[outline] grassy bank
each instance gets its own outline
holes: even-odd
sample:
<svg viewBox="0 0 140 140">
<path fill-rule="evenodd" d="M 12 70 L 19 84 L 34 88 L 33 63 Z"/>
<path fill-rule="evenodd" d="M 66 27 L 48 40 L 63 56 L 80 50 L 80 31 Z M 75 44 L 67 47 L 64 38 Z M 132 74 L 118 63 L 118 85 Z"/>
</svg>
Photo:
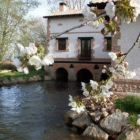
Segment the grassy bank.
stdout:
<svg viewBox="0 0 140 140">
<path fill-rule="evenodd" d="M 37 70 L 32 70 L 28 73 L 30 74 L 26 74 L 22 72 L 12 71 L 8 71 L 4 70 L 6 71 L 1 71 L 0 74 L 0 78 L 9 78 L 16 77 L 14 78 L 19 77 L 32 77 L 36 75 L 38 75 L 42 77 L 46 74 L 45 73 L 44 70 L 40 70 L 36 71 Z"/>
</svg>

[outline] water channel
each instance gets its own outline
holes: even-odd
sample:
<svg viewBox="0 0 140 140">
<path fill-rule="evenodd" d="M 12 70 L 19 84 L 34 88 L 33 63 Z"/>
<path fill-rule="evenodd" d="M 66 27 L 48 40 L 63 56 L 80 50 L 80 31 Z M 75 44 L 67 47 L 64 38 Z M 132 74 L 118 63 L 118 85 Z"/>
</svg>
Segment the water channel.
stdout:
<svg viewBox="0 0 140 140">
<path fill-rule="evenodd" d="M 68 129 L 63 123 L 63 116 L 68 109 L 70 109 L 68 106 L 68 98 L 69 94 L 74 96 L 82 93 L 80 89 L 80 85 L 74 82 L 63 83 L 52 81 L 48 81 L 50 82 L 39 82 L 22 84 L 6 87 L 1 87 L 0 90 L 0 140 L 83 140 L 83 138 L 71 138 L 70 136 L 73 132 Z"/>
</svg>

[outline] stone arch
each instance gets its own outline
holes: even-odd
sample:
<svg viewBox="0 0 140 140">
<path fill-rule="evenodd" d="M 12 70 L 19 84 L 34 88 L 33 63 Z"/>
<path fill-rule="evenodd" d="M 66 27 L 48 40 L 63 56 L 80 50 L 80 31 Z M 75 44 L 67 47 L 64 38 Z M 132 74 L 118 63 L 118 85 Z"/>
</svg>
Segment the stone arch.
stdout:
<svg viewBox="0 0 140 140">
<path fill-rule="evenodd" d="M 67 81 L 68 81 L 68 73 L 66 69 L 61 67 L 62 68 L 58 68 L 55 73 L 56 77 L 56 80 Z"/>
<path fill-rule="evenodd" d="M 87 83 L 91 80 L 93 80 L 93 76 L 91 72 L 87 69 L 80 69 L 77 73 L 76 75 L 78 83 L 79 82 L 86 82 Z"/>
</svg>

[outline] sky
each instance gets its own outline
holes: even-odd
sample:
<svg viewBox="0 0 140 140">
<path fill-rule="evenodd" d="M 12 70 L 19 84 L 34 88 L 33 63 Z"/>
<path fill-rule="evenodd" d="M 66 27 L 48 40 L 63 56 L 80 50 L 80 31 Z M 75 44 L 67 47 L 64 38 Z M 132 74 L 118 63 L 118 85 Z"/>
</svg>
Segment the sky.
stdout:
<svg viewBox="0 0 140 140">
<path fill-rule="evenodd" d="M 39 8 L 36 8 L 30 11 L 28 15 L 29 16 L 40 17 L 44 18 L 42 17 L 48 14 L 47 9 L 47 5 L 46 0 L 38 0 L 41 4 L 37 7 Z"/>
<path fill-rule="evenodd" d="M 42 19 L 44 15 L 45 16 L 50 13 L 46 10 L 50 8 L 49 7 L 47 4 L 46 0 L 38 0 L 39 3 L 40 1 L 40 6 L 39 4 L 38 8 L 36 8 L 29 12 L 30 13 L 26 16 L 29 17 L 27 16 L 31 16 L 39 18 L 41 17 Z M 58 0 L 58 3 L 56 3 L 59 7 L 59 2 L 63 0 Z M 90 0 L 87 0 L 88 3 Z"/>
</svg>

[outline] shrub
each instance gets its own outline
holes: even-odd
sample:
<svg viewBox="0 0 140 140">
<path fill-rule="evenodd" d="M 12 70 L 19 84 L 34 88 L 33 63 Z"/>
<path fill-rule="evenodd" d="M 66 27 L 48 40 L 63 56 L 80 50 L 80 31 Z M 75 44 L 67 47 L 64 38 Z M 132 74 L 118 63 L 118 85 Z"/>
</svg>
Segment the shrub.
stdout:
<svg viewBox="0 0 140 140">
<path fill-rule="evenodd" d="M 0 70 L 10 70 L 15 71 L 16 69 L 16 67 L 11 63 L 13 62 L 8 61 L 7 62 L 0 64 Z"/>
<path fill-rule="evenodd" d="M 115 108 L 116 108 L 129 113 L 132 114 L 140 114 L 140 98 L 136 96 L 127 96 L 126 98 L 120 99 L 115 100 Z"/>
</svg>

